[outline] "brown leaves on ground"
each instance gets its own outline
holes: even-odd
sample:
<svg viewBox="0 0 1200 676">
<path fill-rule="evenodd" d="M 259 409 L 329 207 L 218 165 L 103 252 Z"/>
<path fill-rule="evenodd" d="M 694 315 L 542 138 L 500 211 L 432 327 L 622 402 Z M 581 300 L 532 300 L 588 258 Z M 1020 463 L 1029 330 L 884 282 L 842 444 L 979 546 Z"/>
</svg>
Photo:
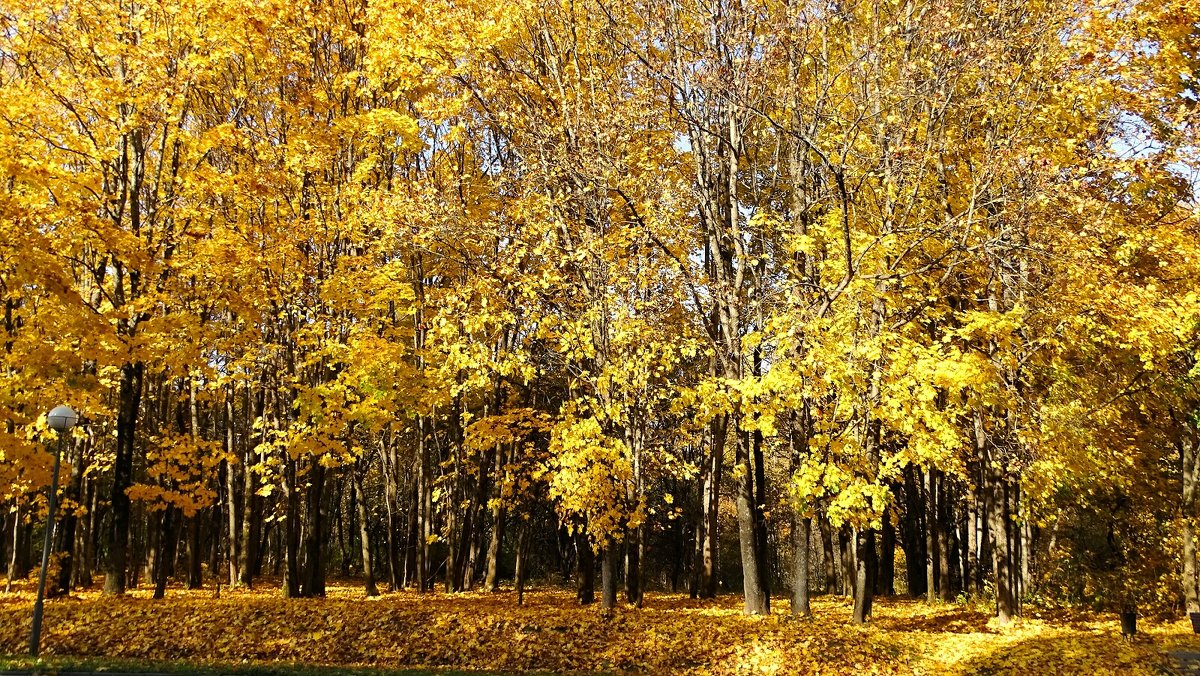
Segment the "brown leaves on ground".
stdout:
<svg viewBox="0 0 1200 676">
<path fill-rule="evenodd" d="M 930 605 L 910 600 L 880 600 L 870 626 L 850 624 L 847 600 L 828 597 L 815 599 L 813 619 L 799 620 L 783 614 L 787 602 L 776 599 L 780 611 L 766 619 L 743 616 L 740 599 L 730 595 L 715 601 L 696 601 L 680 595 L 650 594 L 643 610 L 620 608 L 607 616 L 598 606 L 578 607 L 570 592 L 553 590 L 527 593 L 525 606 L 516 606 L 514 593 L 418 594 L 407 591 L 366 600 L 358 587 L 332 586 L 326 599 L 283 599 L 277 587 L 225 591 L 216 599 L 210 591 L 173 590 L 166 601 L 153 601 L 145 590 L 120 598 L 103 597 L 94 592 L 48 602 L 42 654 L 211 662 L 298 662 L 329 665 L 486 669 L 507 671 L 542 670 L 725 673 L 925 674 L 930 673 L 1089 673 L 1162 674 L 1165 648 L 1198 644 L 1185 622 L 1155 623 L 1143 619 L 1143 633 L 1133 642 L 1122 639 L 1114 616 L 1073 613 L 1023 620 L 1010 627 L 996 627 L 982 609 L 958 605 Z M 0 652 L 19 655 L 27 645 L 32 596 L 24 592 L 0 596 Z"/>
</svg>

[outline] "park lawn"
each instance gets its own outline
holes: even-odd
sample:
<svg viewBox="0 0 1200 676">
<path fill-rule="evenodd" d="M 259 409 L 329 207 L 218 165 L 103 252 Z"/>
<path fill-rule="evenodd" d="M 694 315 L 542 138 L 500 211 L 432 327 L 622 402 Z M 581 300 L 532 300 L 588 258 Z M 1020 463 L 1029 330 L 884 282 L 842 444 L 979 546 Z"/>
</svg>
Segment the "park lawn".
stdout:
<svg viewBox="0 0 1200 676">
<path fill-rule="evenodd" d="M 787 600 L 774 598 L 776 613 L 766 618 L 744 617 L 736 594 L 704 602 L 676 594 L 648 593 L 643 609 L 620 608 L 607 615 L 597 606 L 580 608 L 569 591 L 553 589 L 527 592 L 524 606 L 517 606 L 515 592 L 418 595 L 408 590 L 367 600 L 357 585 L 332 583 L 325 599 L 283 599 L 276 584 L 249 590 L 169 590 L 167 599 L 154 601 L 146 588 L 115 599 L 90 591 L 47 602 L 42 654 L 63 669 L 90 659 L 115 660 L 105 670 L 130 669 L 132 663 L 163 671 L 227 670 L 236 666 L 243 674 L 264 674 L 284 665 L 411 670 L 751 673 L 897 674 L 1058 673 L 1163 674 L 1168 650 L 1200 650 L 1200 644 L 1187 621 L 1140 620 L 1141 633 L 1131 642 L 1121 637 L 1115 615 L 1030 609 L 1027 617 L 1008 627 L 995 627 L 984 605 L 927 603 L 906 599 L 878 599 L 870 625 L 852 625 L 848 599 L 817 596 L 812 619 L 799 620 L 786 616 Z M 24 667 L 33 595 L 24 584 L 16 592 L 0 595 L 0 654 L 12 656 L 0 662 L 2 668 Z"/>
</svg>

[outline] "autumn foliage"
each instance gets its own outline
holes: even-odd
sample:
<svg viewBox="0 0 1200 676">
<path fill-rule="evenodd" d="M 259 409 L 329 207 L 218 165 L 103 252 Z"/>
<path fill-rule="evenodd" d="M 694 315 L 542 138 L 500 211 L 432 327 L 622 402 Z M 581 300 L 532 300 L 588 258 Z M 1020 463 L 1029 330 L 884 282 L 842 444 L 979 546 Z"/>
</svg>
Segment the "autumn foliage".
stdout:
<svg viewBox="0 0 1200 676">
<path fill-rule="evenodd" d="M 1136 641 L 1125 641 L 1110 618 L 1071 610 L 1023 620 L 1020 627 L 998 628 L 985 610 L 970 606 L 932 606 L 912 600 L 882 602 L 871 625 L 858 626 L 845 621 L 850 601 L 826 597 L 814 601 L 812 619 L 798 619 L 782 612 L 766 618 L 746 617 L 732 596 L 716 602 L 692 600 L 685 595 L 649 594 L 643 609 L 617 608 L 610 615 L 579 607 L 568 592 L 533 591 L 519 607 L 512 591 L 423 597 L 409 590 L 365 602 L 358 587 L 332 585 L 323 600 L 285 600 L 272 591 L 234 590 L 215 600 L 210 592 L 175 592 L 170 604 L 155 603 L 147 590 L 117 599 L 86 592 L 77 603 L 51 604 L 46 645 L 54 654 L 162 661 L 183 660 L 213 667 L 299 663 L 321 665 L 546 672 L 920 674 L 1041 673 L 1159 674 L 1170 664 L 1160 650 L 1187 646 L 1191 631 L 1186 622 L 1150 622 Z M 28 596 L 0 600 L 0 650 L 19 654 L 26 640 Z"/>
<path fill-rule="evenodd" d="M 286 598 L 329 596 L 326 577 L 360 579 L 364 595 L 514 590 L 548 614 L 530 624 L 600 622 L 584 605 L 647 607 L 617 614 L 647 653 L 624 666 L 589 643 L 557 662 L 480 656 L 477 665 L 499 668 L 681 668 L 735 664 L 735 645 L 798 651 L 777 611 L 809 616 L 817 593 L 847 598 L 816 603 L 819 624 L 872 619 L 876 595 L 988 603 L 1000 626 L 1038 607 L 1075 612 L 1200 612 L 1196 525 L 1200 510 L 1200 7 L 1188 0 L 963 0 L 851 0 L 847 2 L 626 0 L 75 1 L 0 0 L 0 548 L 11 585 L 30 577 L 47 520 L 47 488 L 62 497 L 53 532 L 53 595 L 98 587 L 115 597 L 148 583 L 156 598 L 220 584 L 249 600 L 269 586 Z M 678 616 L 727 607 L 726 590 L 766 624 L 731 617 L 720 648 L 665 663 L 648 644 L 683 652 L 645 596 L 669 590 Z M 66 401 L 84 416 L 64 445 L 62 482 L 49 487 L 55 442 L 43 412 Z M 884 604 L 877 619 L 899 624 L 933 610 Z M 895 661 L 915 644 L 899 637 L 895 654 L 862 654 L 863 663 Z M 510 608 L 476 594 L 461 608 Z M 192 595 L 165 601 L 215 613 Z"/>
</svg>

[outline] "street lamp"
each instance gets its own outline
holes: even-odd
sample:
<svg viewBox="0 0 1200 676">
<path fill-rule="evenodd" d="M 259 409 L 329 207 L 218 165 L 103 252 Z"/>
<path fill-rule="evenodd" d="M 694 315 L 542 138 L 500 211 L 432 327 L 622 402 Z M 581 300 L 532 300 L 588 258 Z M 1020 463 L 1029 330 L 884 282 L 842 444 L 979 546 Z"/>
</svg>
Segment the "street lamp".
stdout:
<svg viewBox="0 0 1200 676">
<path fill-rule="evenodd" d="M 48 517 L 46 522 L 44 543 L 36 602 L 34 608 L 30 645 L 30 656 L 38 657 L 39 649 L 45 588 L 57 498 L 57 488 L 61 456 L 67 432 L 77 424 L 78 416 L 69 406 L 61 405 L 51 410 L 47 415 L 48 426 L 57 432 L 58 442 L 55 453 L 52 477 L 49 489 Z"/>
</svg>

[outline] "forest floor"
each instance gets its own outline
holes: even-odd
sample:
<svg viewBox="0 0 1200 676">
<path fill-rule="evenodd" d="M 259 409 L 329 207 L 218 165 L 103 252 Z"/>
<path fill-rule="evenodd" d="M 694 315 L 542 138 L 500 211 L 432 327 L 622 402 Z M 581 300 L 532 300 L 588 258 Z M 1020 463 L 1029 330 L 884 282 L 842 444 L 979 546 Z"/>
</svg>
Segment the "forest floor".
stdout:
<svg viewBox="0 0 1200 676">
<path fill-rule="evenodd" d="M 643 609 L 619 608 L 607 616 L 598 606 L 578 607 L 570 590 L 527 591 L 524 606 L 517 606 L 515 592 L 418 595 L 410 590 L 367 600 L 358 585 L 331 583 L 326 599 L 283 599 L 276 584 L 249 590 L 223 588 L 218 599 L 211 588 L 191 591 L 171 587 L 165 600 L 154 601 L 145 587 L 117 599 L 89 591 L 47 601 L 41 653 L 64 669 L 82 659 L 117 660 L 104 670 L 128 670 L 129 660 L 168 672 L 237 668 L 243 673 L 264 673 L 285 665 L 399 669 L 679 673 L 897 673 L 901 674 L 1068 673 L 1167 674 L 1183 672 L 1174 656 L 1200 652 L 1200 640 L 1186 620 L 1162 621 L 1141 617 L 1138 635 L 1130 642 L 1121 637 L 1116 615 L 1056 609 L 1027 609 L 1026 617 L 1006 627 L 997 627 L 985 604 L 927 604 L 911 599 L 878 599 L 870 625 L 853 625 L 849 599 L 822 596 L 814 598 L 812 619 L 796 620 L 787 615 L 787 599 L 774 598 L 775 614 L 761 618 L 743 616 L 738 595 L 700 602 L 678 594 L 649 593 Z M 0 670 L 27 668 L 26 652 L 33 599 L 33 589 L 24 583 L 10 594 L 0 593 L 0 656 Z"/>
</svg>

